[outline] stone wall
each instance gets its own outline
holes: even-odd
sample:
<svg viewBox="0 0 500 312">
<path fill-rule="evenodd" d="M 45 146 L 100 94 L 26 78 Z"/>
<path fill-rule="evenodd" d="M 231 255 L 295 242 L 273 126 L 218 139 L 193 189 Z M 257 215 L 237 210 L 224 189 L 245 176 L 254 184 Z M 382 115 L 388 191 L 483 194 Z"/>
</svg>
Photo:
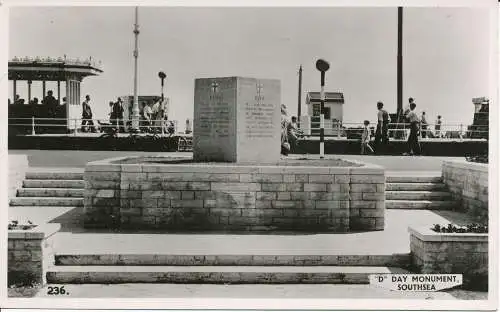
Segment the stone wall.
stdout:
<svg viewBox="0 0 500 312">
<path fill-rule="evenodd" d="M 473 217 L 479 222 L 488 222 L 488 164 L 473 163 L 464 161 L 444 161 L 442 167 L 443 182 L 447 185 L 454 199 L 460 202 L 461 209 Z"/>
<path fill-rule="evenodd" d="M 60 228 L 60 224 L 48 224 L 38 226 L 30 230 L 25 231 L 19 230 L 9 230 L 8 235 L 8 274 L 9 284 L 26 285 L 38 284 L 43 285 L 45 282 L 45 272 L 50 264 L 53 263 L 53 236 Z"/>
<path fill-rule="evenodd" d="M 483 281 L 487 286 L 488 276 L 488 234 L 477 234 L 467 233 L 463 234 L 447 233 L 437 233 L 428 228 L 410 228 L 410 245 L 413 267 L 420 273 L 430 274 L 432 273 L 453 274 L 463 274 L 465 285 L 479 287 L 484 286 Z"/>
<path fill-rule="evenodd" d="M 108 160 L 88 164 L 85 171 L 86 187 L 84 205 L 86 227 L 101 227 L 160 228 L 189 230 L 196 229 L 262 231 L 273 230 L 299 230 L 337 232 L 347 232 L 351 230 L 382 230 L 384 226 L 385 194 L 385 179 L 384 170 L 378 166 L 346 167 L 268 166 L 224 164 L 159 165 L 153 164 L 117 165 Z"/>
<path fill-rule="evenodd" d="M 19 188 L 22 187 L 22 183 L 25 177 L 25 175 L 29 165 L 28 163 L 28 159 L 27 155 L 13 154 L 9 154 L 8 157 L 9 176 L 8 187 L 8 195 L 10 199 L 16 196 L 16 193 Z"/>
</svg>

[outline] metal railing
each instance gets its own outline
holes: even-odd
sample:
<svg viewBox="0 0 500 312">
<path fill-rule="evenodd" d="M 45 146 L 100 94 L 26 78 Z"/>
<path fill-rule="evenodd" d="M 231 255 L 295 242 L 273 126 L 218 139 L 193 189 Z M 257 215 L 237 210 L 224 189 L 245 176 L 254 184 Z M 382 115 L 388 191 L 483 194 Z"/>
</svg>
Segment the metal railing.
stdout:
<svg viewBox="0 0 500 312">
<path fill-rule="evenodd" d="M 27 117 L 23 118 L 8 118 L 8 123 L 9 127 L 17 128 L 33 135 L 44 133 L 51 133 L 70 132 L 75 135 L 79 133 L 94 132 L 99 132 L 101 133 L 114 131 L 124 133 L 132 132 L 131 121 L 117 119 L 113 120 L 105 119 L 91 119 L 75 118 L 71 119 L 63 118 L 54 118 Z M 178 130 L 178 121 L 174 120 L 149 120 L 141 119 L 139 122 L 139 132 L 144 133 L 154 133 L 164 135 L 171 135 L 180 133 Z"/>
<path fill-rule="evenodd" d="M 75 118 L 71 119 L 61 118 L 51 118 L 29 117 L 27 118 L 8 118 L 9 127 L 13 127 L 21 129 L 26 133 L 30 133 L 33 135 L 43 133 L 50 133 L 50 130 L 58 129 L 61 132 L 70 132 L 75 135 L 79 133 L 95 130 L 95 132 L 106 132 L 118 130 L 118 132 L 132 132 L 131 124 L 130 120 L 124 120 L 94 119 L 89 119 Z M 461 141 L 471 139 L 484 138 L 488 138 L 488 130 L 479 130 L 464 124 L 451 123 L 449 124 L 441 124 L 440 130 L 436 130 L 434 124 L 426 124 L 427 128 L 420 127 L 420 138 L 424 140 L 428 138 L 437 139 L 456 139 Z M 180 134 L 177 120 L 149 120 L 141 119 L 139 123 L 139 131 L 143 133 L 153 133 L 165 135 Z M 332 123 L 325 125 L 325 136 L 341 139 L 347 139 L 360 136 L 364 127 L 363 123 Z M 388 133 L 391 139 L 400 140 L 407 140 L 410 130 L 410 123 L 392 123 L 388 125 Z M 319 123 L 310 122 L 310 127 L 303 126 L 299 128 L 305 137 L 312 137 L 319 136 Z M 376 125 L 369 125 L 373 135 L 375 134 Z M 478 126 L 487 128 L 487 124 Z"/>
<path fill-rule="evenodd" d="M 488 125 L 467 125 L 456 123 L 441 124 L 437 130 L 435 124 L 430 124 L 420 125 L 419 139 L 451 139 L 464 140 L 482 138 L 486 139 L 488 136 Z M 333 122 L 325 125 L 325 136 L 337 138 L 348 138 L 354 136 L 361 135 L 364 125 L 363 123 L 337 123 Z M 407 140 L 410 130 L 410 123 L 391 123 L 387 125 L 390 138 L 398 140 Z M 319 136 L 320 127 L 318 122 L 309 122 L 308 125 L 304 125 L 300 127 L 305 137 L 315 136 Z M 374 136 L 376 129 L 376 124 L 370 124 L 369 127 L 372 131 Z M 486 130 L 475 129 L 477 128 L 486 128 Z"/>
</svg>

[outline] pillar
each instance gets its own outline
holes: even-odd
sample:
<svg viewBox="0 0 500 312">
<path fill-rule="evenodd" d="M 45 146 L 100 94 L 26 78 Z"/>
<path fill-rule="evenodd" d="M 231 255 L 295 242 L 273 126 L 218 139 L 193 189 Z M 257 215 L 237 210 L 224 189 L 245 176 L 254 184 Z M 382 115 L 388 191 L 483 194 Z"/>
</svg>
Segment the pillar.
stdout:
<svg viewBox="0 0 500 312">
<path fill-rule="evenodd" d="M 28 103 L 32 102 L 31 101 L 31 87 L 32 81 L 30 80 L 27 81 L 28 85 Z"/>
<path fill-rule="evenodd" d="M 15 99 L 17 94 L 17 80 L 13 80 L 13 103 L 15 103 Z"/>
<path fill-rule="evenodd" d="M 42 90 L 43 96 L 42 94 L 42 99 L 44 99 L 46 95 L 46 82 L 44 79 L 42 82 Z"/>
<path fill-rule="evenodd" d="M 58 79 L 57 84 L 57 95 L 58 103 L 60 106 L 61 102 L 60 86 L 60 82 Z"/>
</svg>

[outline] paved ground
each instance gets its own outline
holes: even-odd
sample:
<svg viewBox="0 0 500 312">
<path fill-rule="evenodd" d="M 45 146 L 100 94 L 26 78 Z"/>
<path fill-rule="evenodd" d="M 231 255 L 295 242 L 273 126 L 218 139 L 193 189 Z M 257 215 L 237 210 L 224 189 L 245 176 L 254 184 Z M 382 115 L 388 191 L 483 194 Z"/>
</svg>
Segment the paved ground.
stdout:
<svg viewBox="0 0 500 312">
<path fill-rule="evenodd" d="M 190 157 L 191 153 L 169 153 L 147 152 L 115 151 L 65 151 L 43 150 L 9 150 L 9 154 L 24 154 L 28 155 L 28 159 L 31 167 L 78 167 L 83 168 L 87 162 L 92 161 L 115 157 L 130 156 L 147 156 L 156 155 L 177 156 L 181 155 Z M 441 165 L 443 160 L 460 159 L 464 159 L 459 157 L 443 157 L 409 156 L 373 156 L 351 155 L 327 155 L 328 158 L 340 158 L 348 160 L 357 160 L 380 165 L 388 170 L 395 171 L 441 171 Z M 307 155 L 302 155 L 299 157 L 307 157 Z"/>
<path fill-rule="evenodd" d="M 332 254 L 339 255 L 361 254 L 366 255 L 389 255 L 409 252 L 409 240 L 408 227 L 431 226 L 436 223 L 445 224 L 452 222 L 458 224 L 467 224 L 471 220 L 465 215 L 457 212 L 445 211 L 436 212 L 425 210 L 386 210 L 386 227 L 384 231 L 338 234 L 299 234 L 295 233 L 263 234 L 259 235 L 251 234 L 192 233 L 188 234 L 144 231 L 125 232 L 119 233 L 102 230 L 85 230 L 79 222 L 83 208 L 27 207 L 10 207 L 8 217 L 21 221 L 28 219 L 36 223 L 43 222 L 60 223 L 62 227 L 61 231 L 55 235 L 55 244 L 57 251 L 70 253 L 91 254 L 122 253 L 129 254 L 161 254 L 228 255 L 232 254 L 273 255 L 301 254 L 328 255 Z"/>
</svg>

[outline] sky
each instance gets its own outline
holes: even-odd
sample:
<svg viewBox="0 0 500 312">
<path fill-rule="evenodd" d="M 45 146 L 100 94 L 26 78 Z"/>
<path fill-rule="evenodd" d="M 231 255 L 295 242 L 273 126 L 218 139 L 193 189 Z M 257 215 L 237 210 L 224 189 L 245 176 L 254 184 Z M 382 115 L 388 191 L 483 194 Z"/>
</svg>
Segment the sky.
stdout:
<svg viewBox="0 0 500 312">
<path fill-rule="evenodd" d="M 344 122 L 361 122 L 365 119 L 376 121 L 376 101 L 383 101 L 388 112 L 395 112 L 397 96 L 397 11 L 396 7 L 362 8 L 235 8 L 139 7 L 139 95 L 160 95 L 159 70 L 166 73 L 166 95 L 171 100 L 170 113 L 171 118 L 181 121 L 193 117 L 194 79 L 198 78 L 236 76 L 281 79 L 281 100 L 294 116 L 297 111 L 298 83 L 298 67 L 303 65 L 302 112 L 306 111 L 305 96 L 307 91 L 319 91 L 320 75 L 315 68 L 316 59 L 322 58 L 330 62 L 330 69 L 326 74 L 326 91 L 339 91 L 345 93 Z M 438 114 L 442 115 L 445 123 L 472 123 L 474 109 L 471 98 L 489 95 L 490 45 L 490 16 L 487 8 L 404 8 L 403 56 L 404 60 L 404 105 L 409 97 L 414 97 L 419 112 L 425 111 L 432 123 Z M 133 95 L 134 7 L 15 7 L 10 10 L 9 33 L 9 58 L 16 56 L 62 56 L 86 58 L 91 57 L 102 62 L 103 73 L 99 76 L 84 78 L 80 95 L 90 94 L 93 100 L 94 116 L 105 119 L 109 110 L 107 103 L 120 95 Z M 18 93 L 27 98 L 27 86 L 18 82 Z M 41 84 L 32 87 L 33 96 L 41 97 Z M 48 89 L 56 90 L 56 83 L 49 84 Z M 12 86 L 9 82 L 9 97 L 12 97 Z"/>
</svg>

